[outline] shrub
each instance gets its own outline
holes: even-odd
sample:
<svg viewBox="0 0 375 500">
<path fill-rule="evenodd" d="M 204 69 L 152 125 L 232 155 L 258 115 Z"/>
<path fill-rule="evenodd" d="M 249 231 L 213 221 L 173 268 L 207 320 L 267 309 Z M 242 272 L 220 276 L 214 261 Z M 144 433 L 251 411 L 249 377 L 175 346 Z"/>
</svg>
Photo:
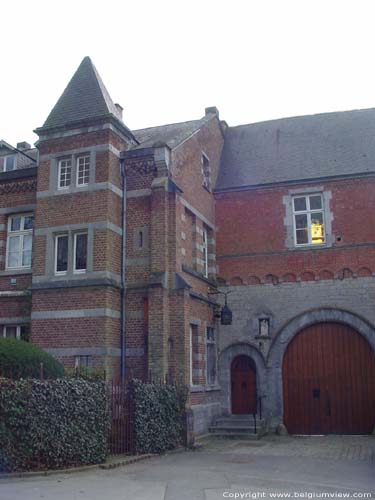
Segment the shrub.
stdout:
<svg viewBox="0 0 375 500">
<path fill-rule="evenodd" d="M 142 453 L 160 453 L 174 448 L 182 443 L 184 426 L 182 419 L 187 397 L 187 392 L 185 387 L 181 386 L 156 384 L 152 383 L 144 383 L 138 380 L 133 380 L 131 384 L 134 400 L 134 420 L 136 440 L 136 451 Z"/>
<path fill-rule="evenodd" d="M 64 376 L 64 368 L 57 360 L 37 346 L 21 340 L 11 339 L 1 339 L 0 341 L 0 375 L 7 376 L 13 378 L 24 378 L 28 377 L 35 378 L 39 378 L 40 368 L 40 363 L 43 363 L 43 378 L 58 378 Z"/>
<path fill-rule="evenodd" d="M 40 380 L 12 380 L 2 378 L 0 382 L 0 471 L 30 470 L 37 468 L 58 468 L 76 465 L 104 462 L 107 454 L 107 443 L 109 419 L 106 395 L 106 387 L 104 382 L 90 382 L 82 379 Z"/>
</svg>

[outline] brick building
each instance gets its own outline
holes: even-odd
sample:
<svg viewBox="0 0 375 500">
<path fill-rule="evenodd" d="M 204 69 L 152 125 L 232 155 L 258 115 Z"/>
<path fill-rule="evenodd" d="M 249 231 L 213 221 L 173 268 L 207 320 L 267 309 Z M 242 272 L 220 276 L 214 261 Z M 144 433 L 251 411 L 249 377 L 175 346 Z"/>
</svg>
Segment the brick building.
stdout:
<svg viewBox="0 0 375 500">
<path fill-rule="evenodd" d="M 271 429 L 284 420 L 293 433 L 369 432 L 375 422 L 375 289 L 374 278 L 375 230 L 374 149 L 375 110 L 367 110 L 294 118 L 229 128 L 214 107 L 206 109 L 203 119 L 132 131 L 123 122 L 121 105 L 114 104 L 89 57 L 84 59 L 42 127 L 35 130 L 39 137 L 36 149 L 23 142 L 14 147 L 0 141 L 0 253 L 0 326 L 3 336 L 29 338 L 69 366 L 103 367 L 110 376 L 180 380 L 190 387 L 189 403 L 193 411 L 195 433 L 205 433 L 211 421 L 222 413 L 252 413 L 258 411 L 261 398 L 264 415 Z M 232 325 L 219 324 L 224 292 L 234 316 Z"/>
</svg>

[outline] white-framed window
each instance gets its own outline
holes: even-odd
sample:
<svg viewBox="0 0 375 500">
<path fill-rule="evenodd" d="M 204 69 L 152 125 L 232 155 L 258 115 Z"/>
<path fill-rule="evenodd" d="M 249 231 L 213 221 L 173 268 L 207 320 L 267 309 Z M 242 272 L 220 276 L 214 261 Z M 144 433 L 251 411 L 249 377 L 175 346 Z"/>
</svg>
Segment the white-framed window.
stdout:
<svg viewBox="0 0 375 500">
<path fill-rule="evenodd" d="M 77 158 L 76 168 L 77 166 L 77 178 L 76 180 L 77 186 L 84 186 L 88 185 L 89 181 L 90 171 L 90 156 L 81 156 Z"/>
<path fill-rule="evenodd" d="M 294 237 L 294 242 L 296 246 L 309 245 L 321 245 L 326 242 L 324 218 L 323 196 L 319 192 L 318 194 L 313 194 L 301 196 L 300 195 L 292 197 L 293 209 Z"/>
<path fill-rule="evenodd" d="M 58 234 L 55 237 L 55 256 L 54 271 L 55 275 L 64 275 L 68 273 L 69 269 L 74 271 L 72 273 L 85 273 L 87 269 L 87 256 L 88 250 L 87 248 L 88 234 L 85 230 L 81 232 Z M 70 248 L 73 248 L 73 255 L 69 255 L 71 251 Z"/>
<path fill-rule="evenodd" d="M 208 385 L 215 385 L 217 380 L 217 361 L 216 338 L 216 333 L 214 327 L 207 327 L 206 330 L 206 380 Z"/>
<path fill-rule="evenodd" d="M 208 278 L 208 231 L 205 229 L 203 229 L 203 246 L 202 250 L 203 254 L 203 275 Z"/>
<path fill-rule="evenodd" d="M 72 160 L 69 158 L 65 159 L 63 159 L 59 161 L 58 166 L 58 189 L 67 189 L 70 187 L 72 178 Z"/>
<path fill-rule="evenodd" d="M 61 235 L 56 235 L 55 240 L 55 267 L 54 265 L 56 275 L 63 275 L 67 273 L 68 269 L 68 254 L 69 238 L 68 234 L 59 234 Z"/>
<path fill-rule="evenodd" d="M 31 268 L 32 244 L 33 216 L 32 214 L 19 214 L 9 217 L 8 222 L 7 247 L 6 258 L 6 265 L 7 269 L 18 269 Z"/>
<path fill-rule="evenodd" d="M 17 161 L 17 157 L 14 153 L 10 155 L 4 156 L 0 158 L 0 164 L 2 173 L 3 172 L 11 171 L 16 169 Z"/>
<path fill-rule="evenodd" d="M 8 338 L 29 341 L 29 335 L 30 337 L 29 329 L 29 325 L 4 325 L 2 328 L 3 338 Z"/>
<path fill-rule="evenodd" d="M 74 264 L 73 269 L 75 273 L 82 273 L 86 272 L 87 266 L 87 236 L 88 238 L 87 232 L 81 232 L 79 233 L 74 233 Z"/>
</svg>

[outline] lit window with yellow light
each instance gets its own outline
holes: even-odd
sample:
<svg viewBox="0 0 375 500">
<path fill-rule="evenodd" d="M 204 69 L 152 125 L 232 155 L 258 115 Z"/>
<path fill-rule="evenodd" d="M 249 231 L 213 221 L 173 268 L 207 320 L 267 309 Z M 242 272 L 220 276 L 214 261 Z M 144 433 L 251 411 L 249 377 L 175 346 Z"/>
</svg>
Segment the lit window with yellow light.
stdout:
<svg viewBox="0 0 375 500">
<path fill-rule="evenodd" d="M 320 194 L 312 194 L 314 195 L 300 196 L 293 197 L 294 238 L 296 246 L 305 245 L 321 245 L 325 243 L 324 213 L 322 195 Z"/>
</svg>

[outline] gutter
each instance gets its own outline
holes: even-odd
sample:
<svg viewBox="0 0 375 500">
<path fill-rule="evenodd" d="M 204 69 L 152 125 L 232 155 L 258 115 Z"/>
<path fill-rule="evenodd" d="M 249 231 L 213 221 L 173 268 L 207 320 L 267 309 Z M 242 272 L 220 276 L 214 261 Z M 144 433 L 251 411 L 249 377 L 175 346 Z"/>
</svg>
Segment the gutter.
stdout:
<svg viewBox="0 0 375 500">
<path fill-rule="evenodd" d="M 126 213 L 127 203 L 126 196 L 127 190 L 126 181 L 125 162 L 124 158 L 120 157 L 120 170 L 122 182 L 122 190 L 123 194 L 122 199 L 122 231 L 121 254 L 121 289 L 120 294 L 121 298 L 120 311 L 120 327 L 121 349 L 121 383 L 124 384 L 126 377 L 126 313 L 125 309 L 126 293 Z"/>
</svg>

